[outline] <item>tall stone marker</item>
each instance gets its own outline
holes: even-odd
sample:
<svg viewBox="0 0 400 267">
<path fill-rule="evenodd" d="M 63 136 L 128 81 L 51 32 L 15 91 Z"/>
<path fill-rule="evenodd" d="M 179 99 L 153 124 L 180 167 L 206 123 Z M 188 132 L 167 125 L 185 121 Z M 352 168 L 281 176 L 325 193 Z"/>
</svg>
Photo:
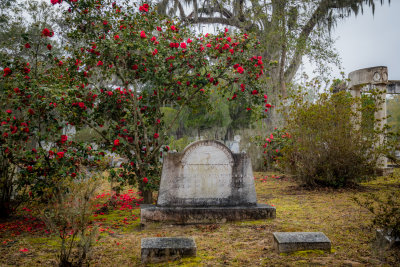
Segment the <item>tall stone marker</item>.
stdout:
<svg viewBox="0 0 400 267">
<path fill-rule="evenodd" d="M 276 214 L 275 208 L 264 204 L 257 204 L 254 182 L 250 158 L 245 153 L 234 154 L 223 144 L 217 141 L 206 140 L 195 142 L 186 147 L 182 153 L 168 153 L 164 158 L 160 187 L 157 205 L 142 205 L 141 212 L 141 223 L 145 224 L 149 222 L 163 222 L 177 224 L 216 223 L 222 223 L 228 221 L 275 218 Z"/>
</svg>

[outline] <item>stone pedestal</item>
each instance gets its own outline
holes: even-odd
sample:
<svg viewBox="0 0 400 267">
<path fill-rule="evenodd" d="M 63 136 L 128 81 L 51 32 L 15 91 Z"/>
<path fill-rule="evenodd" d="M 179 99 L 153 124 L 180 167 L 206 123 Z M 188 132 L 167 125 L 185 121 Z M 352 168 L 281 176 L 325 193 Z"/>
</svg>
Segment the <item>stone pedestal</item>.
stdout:
<svg viewBox="0 0 400 267">
<path fill-rule="evenodd" d="M 259 204 L 254 206 L 219 207 L 161 207 L 154 205 L 142 205 L 141 210 L 141 223 L 145 225 L 145 224 L 153 222 L 161 222 L 173 224 L 200 224 L 223 223 L 231 221 L 250 220 L 255 220 L 271 218 L 276 218 L 276 209 L 269 205 L 263 204 Z"/>
</svg>

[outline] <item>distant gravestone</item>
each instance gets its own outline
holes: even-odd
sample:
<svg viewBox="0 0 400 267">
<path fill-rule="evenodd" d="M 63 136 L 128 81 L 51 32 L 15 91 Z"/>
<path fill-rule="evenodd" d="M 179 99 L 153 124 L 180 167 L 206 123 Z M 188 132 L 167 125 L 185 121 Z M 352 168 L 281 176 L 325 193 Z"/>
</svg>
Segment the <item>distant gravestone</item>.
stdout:
<svg viewBox="0 0 400 267">
<path fill-rule="evenodd" d="M 157 205 L 142 205 L 141 214 L 142 224 L 152 221 L 172 222 L 180 224 L 197 223 L 214 223 L 237 220 L 271 218 L 275 218 L 275 208 L 268 205 L 257 204 L 254 182 L 250 158 L 244 153 L 234 154 L 221 142 L 206 140 L 192 143 L 181 153 L 168 153 L 164 159 L 159 194 Z"/>
<path fill-rule="evenodd" d="M 154 238 L 143 238 L 141 241 L 141 257 L 142 263 L 153 263 L 178 259 L 183 257 L 187 257 L 196 256 L 196 250 L 197 250 L 195 242 L 193 238 L 181 237 L 156 237 Z"/>
<path fill-rule="evenodd" d="M 331 251 L 331 242 L 325 234 L 321 232 L 273 232 L 274 242 L 274 246 L 277 252 L 282 253 L 292 252 L 306 250 L 320 250 Z"/>
</svg>

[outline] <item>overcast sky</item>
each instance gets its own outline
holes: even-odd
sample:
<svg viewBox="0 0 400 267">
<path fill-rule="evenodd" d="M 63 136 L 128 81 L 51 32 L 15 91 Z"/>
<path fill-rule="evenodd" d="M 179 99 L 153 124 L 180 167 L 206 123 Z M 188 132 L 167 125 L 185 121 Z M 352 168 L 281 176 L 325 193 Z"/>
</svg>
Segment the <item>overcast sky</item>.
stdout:
<svg viewBox="0 0 400 267">
<path fill-rule="evenodd" d="M 385 4 L 382 6 L 377 2 L 374 16 L 371 9 L 366 7 L 363 14 L 351 17 L 339 22 L 334 31 L 333 36 L 338 39 L 336 43 L 336 47 L 339 53 L 346 76 L 350 72 L 358 69 L 376 66 L 388 66 L 388 71 L 389 79 L 394 80 L 400 80 L 400 0 L 392 0 L 390 6 L 387 0 L 385 0 Z M 339 70 L 335 69 L 334 76 L 339 77 Z M 306 67 L 308 73 L 311 67 Z"/>
</svg>

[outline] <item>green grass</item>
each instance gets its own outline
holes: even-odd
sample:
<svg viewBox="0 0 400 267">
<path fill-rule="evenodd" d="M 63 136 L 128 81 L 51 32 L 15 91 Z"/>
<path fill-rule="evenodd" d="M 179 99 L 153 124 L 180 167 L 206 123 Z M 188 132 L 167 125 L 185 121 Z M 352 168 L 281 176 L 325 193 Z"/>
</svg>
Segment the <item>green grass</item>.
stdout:
<svg viewBox="0 0 400 267">
<path fill-rule="evenodd" d="M 140 266 L 140 239 L 147 237 L 157 237 L 189 236 L 194 237 L 197 247 L 197 257 L 181 259 L 176 261 L 150 265 L 152 266 L 307 266 L 311 265 L 334 266 L 359 264 L 372 266 L 381 265 L 391 266 L 400 264 L 394 255 L 400 251 L 376 252 L 372 246 L 375 236 L 374 229 L 370 228 L 371 214 L 356 204 L 351 198 L 361 196 L 366 192 L 378 192 L 383 195 L 392 190 L 399 190 L 400 180 L 398 173 L 393 177 L 381 177 L 376 180 L 365 183 L 358 189 L 344 190 L 320 189 L 311 191 L 300 188 L 288 178 L 280 179 L 268 178 L 265 183 L 258 180 L 266 173 L 255 173 L 258 202 L 272 204 L 277 208 L 277 219 L 235 222 L 214 226 L 172 226 L 160 224 L 153 224 L 143 229 L 140 226 L 140 220 L 129 219 L 134 215 L 140 219 L 139 209 L 128 211 L 114 210 L 107 214 L 97 216 L 96 219 L 103 219 L 101 227 L 109 229 L 101 233 L 101 237 L 95 244 L 90 264 L 94 266 Z M 55 264 L 58 244 L 56 236 L 37 236 L 24 233 L 18 236 L 0 235 L 0 266 L 39 266 Z M 330 238 L 332 245 L 332 252 L 312 251 L 303 251 L 287 254 L 280 254 L 274 251 L 272 233 L 278 231 L 322 231 Z M 27 248 L 29 252 L 19 252 L 20 248 Z M 127 217 L 129 224 L 122 223 Z"/>
</svg>

